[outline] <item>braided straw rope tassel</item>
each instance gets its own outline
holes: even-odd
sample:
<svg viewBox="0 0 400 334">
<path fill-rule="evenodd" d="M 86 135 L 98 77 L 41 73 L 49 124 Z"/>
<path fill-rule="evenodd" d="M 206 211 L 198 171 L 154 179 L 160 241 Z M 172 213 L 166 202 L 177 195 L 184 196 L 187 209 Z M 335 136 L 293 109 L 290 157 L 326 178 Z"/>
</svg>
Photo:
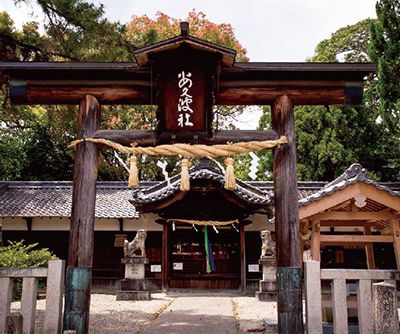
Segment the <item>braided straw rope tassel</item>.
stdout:
<svg viewBox="0 0 400 334">
<path fill-rule="evenodd" d="M 226 158 L 224 162 L 226 167 L 225 174 L 225 189 L 230 190 L 234 190 L 236 187 L 236 180 L 235 176 L 233 162 L 234 164 L 234 159 L 229 157 L 230 158 Z"/>
<path fill-rule="evenodd" d="M 190 178 L 188 168 L 189 170 L 189 161 L 187 158 L 183 158 L 181 162 L 181 175 L 180 190 L 183 191 L 189 191 L 190 189 Z"/>
<path fill-rule="evenodd" d="M 138 170 L 137 165 L 137 157 L 135 156 L 131 156 L 128 160 L 128 161 L 130 164 L 130 171 L 128 183 L 129 188 L 135 188 L 139 186 Z"/>
</svg>

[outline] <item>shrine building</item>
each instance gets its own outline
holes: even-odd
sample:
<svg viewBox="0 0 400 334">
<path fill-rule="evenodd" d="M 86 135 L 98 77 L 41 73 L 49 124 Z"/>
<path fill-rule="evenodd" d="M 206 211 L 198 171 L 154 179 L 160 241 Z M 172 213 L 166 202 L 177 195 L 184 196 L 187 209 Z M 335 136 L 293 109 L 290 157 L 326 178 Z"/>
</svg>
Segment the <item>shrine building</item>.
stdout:
<svg viewBox="0 0 400 334">
<path fill-rule="evenodd" d="M 172 177 L 168 182 L 141 182 L 140 187 L 133 191 L 127 187 L 126 182 L 98 182 L 94 239 L 93 285 L 104 287 L 115 287 L 118 281 L 123 278 L 123 242 L 126 238 L 132 240 L 138 230 L 143 229 L 147 231 L 146 250 L 149 262 L 146 266 L 146 276 L 153 290 L 183 288 L 234 289 L 257 288 L 262 275 L 259 263 L 261 248 L 260 230 L 275 231 L 272 186 L 272 182 L 246 182 L 238 180 L 236 190 L 225 190 L 223 182 L 223 173 L 209 162 L 203 161 L 199 166 L 190 169 L 191 189 L 185 192 L 179 190 L 179 176 Z M 400 210 L 400 183 L 377 183 L 368 178 L 360 166 L 356 164 L 350 167 L 342 176 L 330 183 L 322 182 L 298 182 L 302 239 L 305 253 L 320 261 L 323 268 L 375 268 L 384 269 L 397 268 L 389 222 Z M 3 243 L 9 240 L 25 240 L 30 243 L 39 243 L 40 247 L 47 247 L 63 260 L 67 258 L 72 198 L 72 182 L 0 182 L 0 217 L 2 224 Z M 328 200 L 340 193 L 348 194 L 343 203 L 336 204 L 336 212 L 350 213 L 354 196 L 353 190 L 348 188 L 361 186 L 366 188 L 365 204 L 360 211 L 368 221 L 357 220 L 349 221 L 351 215 L 325 220 L 319 210 L 305 213 L 312 205 Z M 215 266 L 212 271 L 207 272 L 204 232 L 205 226 L 196 223 L 210 221 L 207 228 Z M 315 221 L 320 217 L 320 234 L 315 238 L 316 230 L 311 223 L 306 227 L 306 221 Z M 377 242 L 366 242 L 356 238 L 363 238 L 365 231 L 378 238 Z M 372 215 L 383 219 L 369 219 L 368 212 Z M 367 198 L 368 194 L 375 193 L 373 198 Z M 331 217 L 334 211 L 328 210 Z M 352 242 L 345 238 L 353 237 Z"/>
</svg>

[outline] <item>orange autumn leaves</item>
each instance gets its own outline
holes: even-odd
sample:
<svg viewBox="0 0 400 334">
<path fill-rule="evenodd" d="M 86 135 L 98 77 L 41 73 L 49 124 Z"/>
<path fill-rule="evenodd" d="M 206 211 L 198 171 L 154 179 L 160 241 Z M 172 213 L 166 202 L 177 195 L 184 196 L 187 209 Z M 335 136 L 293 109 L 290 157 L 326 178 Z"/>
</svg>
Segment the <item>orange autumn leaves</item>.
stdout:
<svg viewBox="0 0 400 334">
<path fill-rule="evenodd" d="M 133 16 L 131 21 L 126 26 L 126 39 L 137 47 L 140 47 L 179 35 L 180 31 L 179 25 L 180 20 L 169 16 L 161 12 L 157 12 L 154 20 L 146 16 Z M 204 13 L 192 10 L 188 15 L 186 19 L 189 23 L 190 34 L 196 37 L 227 47 L 231 48 L 237 51 L 236 61 L 248 61 L 247 52 L 245 48 L 241 45 L 235 36 L 233 27 L 229 24 L 222 23 L 218 24 L 209 21 Z"/>
</svg>

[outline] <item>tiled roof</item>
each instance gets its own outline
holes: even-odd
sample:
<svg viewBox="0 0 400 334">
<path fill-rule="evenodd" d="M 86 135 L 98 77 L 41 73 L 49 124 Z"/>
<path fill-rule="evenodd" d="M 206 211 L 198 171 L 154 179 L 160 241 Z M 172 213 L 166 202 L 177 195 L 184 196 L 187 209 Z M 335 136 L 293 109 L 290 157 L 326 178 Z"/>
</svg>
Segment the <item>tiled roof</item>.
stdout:
<svg viewBox="0 0 400 334">
<path fill-rule="evenodd" d="M 317 201 L 326 196 L 328 196 L 339 190 L 343 189 L 352 184 L 359 182 L 361 182 L 372 185 L 378 189 L 385 191 L 394 196 L 400 196 L 400 189 L 397 188 L 397 184 L 395 183 L 395 187 L 389 187 L 389 184 L 379 183 L 371 179 L 367 175 L 367 171 L 360 164 L 356 163 L 350 166 L 345 172 L 332 182 L 328 183 L 323 187 L 319 190 L 299 200 L 299 206 L 304 206 L 309 204 L 312 202 Z"/>
<path fill-rule="evenodd" d="M 72 198 L 72 182 L 64 181 L 31 182 L 15 181 L 2 181 L 0 185 L 0 217 L 70 217 Z M 97 182 L 96 217 L 101 218 L 136 218 L 138 213 L 129 201 L 133 199 L 147 200 L 150 195 L 160 199 L 179 188 L 179 175 L 171 178 L 172 189 L 166 189 L 165 182 L 141 182 L 140 187 L 133 191 L 127 187 L 127 182 Z M 367 178 L 365 172 L 353 174 L 355 170 L 353 165 L 343 175 L 331 183 L 321 182 L 298 182 L 299 196 L 299 205 L 306 205 L 350 184 L 360 181 L 373 185 L 379 189 L 387 191 L 393 195 L 400 196 L 400 183 L 378 183 Z M 238 196 L 250 202 L 263 204 L 270 203 L 273 193 L 273 182 L 245 182 L 237 180 L 238 187 L 235 191 Z M 223 177 L 218 171 L 208 168 L 207 173 L 199 169 L 191 172 L 191 178 L 209 178 L 223 185 Z"/>
<path fill-rule="evenodd" d="M 180 191 L 180 175 L 176 175 L 171 178 L 169 184 L 167 181 L 161 182 L 149 188 L 143 188 L 136 190 L 133 194 L 133 198 L 132 202 L 135 204 L 142 204 L 159 201 L 170 197 Z M 270 193 L 268 191 L 262 190 L 248 183 L 237 179 L 236 182 L 236 188 L 233 193 L 250 204 L 271 204 L 272 202 Z M 224 187 L 224 174 L 218 169 L 207 166 L 207 167 L 201 166 L 189 169 L 189 175 L 191 181 L 202 179 L 215 181 L 219 183 L 222 188 Z"/>
<path fill-rule="evenodd" d="M 0 217 L 70 217 L 72 201 L 72 182 L 60 182 L 8 182 L 0 183 Z M 99 182 L 98 185 L 96 201 L 96 218 L 138 218 L 138 213 L 129 201 L 131 198 L 131 190 L 127 188 L 126 183 L 115 182 Z"/>
</svg>

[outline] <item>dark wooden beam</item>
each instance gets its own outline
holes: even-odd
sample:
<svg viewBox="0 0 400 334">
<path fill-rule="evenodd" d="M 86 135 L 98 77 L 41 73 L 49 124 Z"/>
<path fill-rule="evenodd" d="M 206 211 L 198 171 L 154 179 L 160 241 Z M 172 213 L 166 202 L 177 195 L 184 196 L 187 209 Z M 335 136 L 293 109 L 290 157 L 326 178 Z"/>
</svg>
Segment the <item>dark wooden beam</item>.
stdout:
<svg viewBox="0 0 400 334">
<path fill-rule="evenodd" d="M 245 240 L 245 236 L 244 225 L 240 224 L 239 228 L 240 240 L 240 255 L 241 279 L 241 283 L 240 288 L 242 292 L 246 292 L 246 261 Z"/>
<path fill-rule="evenodd" d="M 163 224 L 162 245 L 162 290 L 165 292 L 169 290 L 169 248 L 170 250 L 169 243 L 170 243 L 169 238 L 169 226 L 170 225 L 165 222 Z"/>
<path fill-rule="evenodd" d="M 219 92 L 216 96 L 216 103 L 219 105 L 268 105 L 274 102 L 279 96 L 284 95 L 289 96 L 295 105 L 320 105 L 351 104 L 355 105 L 360 104 L 362 95 L 362 87 L 356 87 L 352 90 L 347 89 L 343 86 L 333 87 L 304 87 L 292 88 L 283 86 L 279 87 L 243 87 L 221 88 Z"/>
<path fill-rule="evenodd" d="M 282 96 L 276 99 L 272 109 L 272 127 L 278 134 L 287 136 L 288 140 L 288 144 L 274 149 L 273 168 L 275 203 L 275 215 L 277 247 L 277 268 L 278 312 L 278 327 L 279 333 L 290 333 L 297 334 L 303 332 L 302 302 L 301 281 L 301 258 L 300 229 L 298 207 L 298 197 L 296 170 L 296 154 L 294 120 L 294 108 L 291 99 L 287 96 Z"/>
<path fill-rule="evenodd" d="M 79 104 L 81 99 L 87 95 L 92 95 L 102 104 L 110 105 L 123 104 L 128 104 L 147 105 L 151 103 L 150 93 L 151 89 L 148 87 L 136 87 L 128 85 L 87 85 L 83 83 L 72 85 L 57 85 L 49 83 L 48 85 L 37 85 L 34 83 L 28 84 L 25 82 L 19 82 L 17 84 L 10 83 L 10 94 L 11 102 L 15 104 L 61 104 L 70 105 Z"/>
<path fill-rule="evenodd" d="M 26 221 L 27 229 L 29 232 L 32 231 L 32 224 L 33 218 L 31 217 L 25 217 L 24 220 Z"/>
<path fill-rule="evenodd" d="M 228 142 L 244 142 L 253 141 L 274 140 L 279 138 L 278 134 L 272 130 L 261 131 L 253 130 L 223 130 L 215 131 L 212 137 L 208 137 L 204 136 L 204 133 L 188 132 L 184 132 L 173 134 L 164 133 L 157 137 L 156 132 L 152 131 L 132 130 L 98 130 L 90 137 L 97 138 L 101 138 L 113 141 L 123 145 L 129 146 L 132 143 L 136 143 L 140 146 L 151 146 L 169 143 L 178 143 L 201 144 L 209 145 L 220 144 L 225 144 Z"/>
<path fill-rule="evenodd" d="M 64 315 L 64 330 L 75 330 L 77 334 L 88 333 L 90 300 L 90 294 L 94 238 L 95 203 L 96 195 L 96 186 L 98 167 L 98 150 L 97 145 L 89 142 L 83 142 L 78 144 L 76 148 L 71 220 L 69 243 L 68 264 L 66 275 L 65 310 Z M 92 96 L 88 95 L 83 98 L 80 104 L 78 118 L 78 138 L 90 136 L 100 127 L 100 106 L 97 100 Z"/>
<path fill-rule="evenodd" d="M 69 105 L 78 104 L 82 97 L 89 94 L 95 96 L 101 104 L 108 105 L 125 104 L 148 105 L 157 100 L 155 96 L 151 97 L 151 88 L 146 85 L 141 86 L 121 85 L 88 85 L 84 83 L 77 85 L 57 85 L 51 84 L 47 85 L 26 84 L 20 83 L 17 85 L 10 85 L 10 94 L 11 102 L 15 104 L 65 104 Z M 362 87 L 359 85 L 352 87 L 339 86 L 333 87 L 314 87 L 308 86 L 293 88 L 282 86 L 281 87 L 279 81 L 275 87 L 258 87 L 255 81 L 254 86 L 244 87 L 221 87 L 219 91 L 216 95 L 216 105 L 267 105 L 272 103 L 277 98 L 282 95 L 289 95 L 295 105 L 313 105 L 346 104 L 356 105 L 361 102 L 362 92 Z"/>
</svg>

